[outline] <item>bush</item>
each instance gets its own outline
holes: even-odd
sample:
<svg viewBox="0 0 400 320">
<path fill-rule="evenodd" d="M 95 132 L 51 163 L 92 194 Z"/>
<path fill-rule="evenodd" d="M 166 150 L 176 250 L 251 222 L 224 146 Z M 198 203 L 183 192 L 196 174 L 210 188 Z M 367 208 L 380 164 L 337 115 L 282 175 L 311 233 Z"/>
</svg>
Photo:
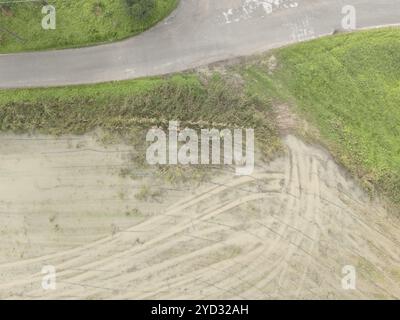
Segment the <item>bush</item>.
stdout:
<svg viewBox="0 0 400 320">
<path fill-rule="evenodd" d="M 131 15 L 136 19 L 141 21 L 145 20 L 150 16 L 154 9 L 156 5 L 156 0 L 127 0 L 128 6 L 130 7 Z"/>
</svg>

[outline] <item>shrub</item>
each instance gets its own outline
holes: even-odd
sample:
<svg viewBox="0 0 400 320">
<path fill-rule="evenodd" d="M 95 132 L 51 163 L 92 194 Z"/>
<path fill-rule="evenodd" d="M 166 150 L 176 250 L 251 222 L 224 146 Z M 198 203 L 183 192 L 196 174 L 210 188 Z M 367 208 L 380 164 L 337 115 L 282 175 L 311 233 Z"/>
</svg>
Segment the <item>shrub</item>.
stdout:
<svg viewBox="0 0 400 320">
<path fill-rule="evenodd" d="M 136 19 L 141 21 L 145 20 L 150 16 L 154 9 L 156 5 L 156 0 L 127 0 L 128 6 L 130 7 L 131 15 Z"/>
</svg>

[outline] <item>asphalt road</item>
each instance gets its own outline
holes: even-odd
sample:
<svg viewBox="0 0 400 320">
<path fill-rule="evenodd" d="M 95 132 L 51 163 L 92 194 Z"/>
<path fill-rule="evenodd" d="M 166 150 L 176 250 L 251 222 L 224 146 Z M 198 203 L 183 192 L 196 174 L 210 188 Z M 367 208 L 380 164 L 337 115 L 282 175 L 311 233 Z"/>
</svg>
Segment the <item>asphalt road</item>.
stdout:
<svg viewBox="0 0 400 320">
<path fill-rule="evenodd" d="M 167 73 L 185 70 L 205 64 L 239 56 L 261 52 L 272 48 L 329 34 L 341 27 L 342 16 L 342 6 L 352 5 L 356 8 L 357 18 L 357 28 L 363 28 L 400 23 L 400 0 L 208 0 L 181 0 L 179 7 L 172 15 L 152 29 L 136 37 L 121 42 L 79 49 L 0 55 L 0 88 L 50 86 L 103 82 L 113 80 L 120 80 Z M 268 2 L 274 2 L 271 9 Z"/>
</svg>

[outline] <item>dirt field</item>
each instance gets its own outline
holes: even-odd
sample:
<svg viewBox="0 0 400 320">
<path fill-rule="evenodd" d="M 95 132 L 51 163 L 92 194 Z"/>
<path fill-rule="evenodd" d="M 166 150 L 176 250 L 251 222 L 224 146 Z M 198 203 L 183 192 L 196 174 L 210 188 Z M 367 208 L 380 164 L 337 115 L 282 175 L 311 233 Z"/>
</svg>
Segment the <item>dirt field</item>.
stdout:
<svg viewBox="0 0 400 320">
<path fill-rule="evenodd" d="M 172 187 L 155 179 L 150 171 L 138 171 L 134 178 L 121 174 L 123 168 L 131 167 L 131 148 L 121 145 L 107 148 L 96 143 L 93 137 L 65 137 L 61 138 L 0 136 L 0 298 L 48 298 L 199 299 L 362 298 L 400 298 L 400 222 L 388 215 L 378 201 L 371 201 L 352 180 L 332 160 L 329 154 L 318 147 L 306 145 L 293 136 L 286 136 L 287 154 L 268 164 L 259 163 L 253 176 L 237 178 L 228 167 L 200 186 Z M 42 268 L 46 265 L 54 265 L 57 271 L 57 290 L 42 290 Z M 347 265 L 355 266 L 357 273 L 356 290 L 343 290 L 342 285 L 342 268 Z M 156 195 L 137 198 L 144 185 L 158 191 Z"/>
</svg>

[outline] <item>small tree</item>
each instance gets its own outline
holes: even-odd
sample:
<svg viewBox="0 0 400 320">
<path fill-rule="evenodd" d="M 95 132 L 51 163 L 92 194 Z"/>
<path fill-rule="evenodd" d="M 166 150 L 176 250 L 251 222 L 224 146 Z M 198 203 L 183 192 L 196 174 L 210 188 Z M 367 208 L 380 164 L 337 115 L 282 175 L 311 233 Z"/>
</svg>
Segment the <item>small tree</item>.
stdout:
<svg viewBox="0 0 400 320">
<path fill-rule="evenodd" d="M 136 19 L 140 21 L 146 20 L 151 14 L 153 11 L 156 5 L 156 0 L 127 0 L 127 2 L 131 12 L 131 15 Z"/>
</svg>

